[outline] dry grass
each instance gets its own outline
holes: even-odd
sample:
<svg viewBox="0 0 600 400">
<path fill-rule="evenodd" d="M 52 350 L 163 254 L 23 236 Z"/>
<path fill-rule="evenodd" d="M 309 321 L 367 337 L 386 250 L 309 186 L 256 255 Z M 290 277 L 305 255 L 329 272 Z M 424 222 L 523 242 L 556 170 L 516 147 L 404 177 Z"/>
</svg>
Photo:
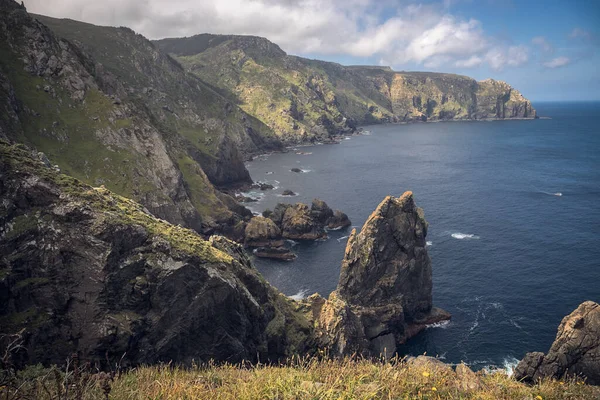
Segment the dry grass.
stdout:
<svg viewBox="0 0 600 400">
<path fill-rule="evenodd" d="M 170 366 L 141 367 L 122 374 L 110 382 L 109 399 L 234 399 L 238 400 L 261 399 L 533 399 L 600 399 L 600 388 L 587 385 L 581 380 L 554 381 L 549 380 L 530 386 L 515 381 L 502 372 L 489 373 L 479 372 L 468 382 L 460 378 L 449 368 L 438 368 L 434 365 L 412 365 L 399 361 L 389 363 L 347 359 L 343 361 L 306 359 L 297 360 L 285 366 L 267 366 L 211 365 L 204 367 L 183 368 Z M 56 378 L 56 373 L 46 373 L 45 377 L 31 378 L 21 389 L 21 394 L 35 399 L 64 398 L 77 398 L 67 396 L 55 397 L 61 385 L 50 382 Z M 78 392 L 82 399 L 105 399 L 106 383 L 100 375 L 89 375 L 81 385 L 85 390 L 75 390 L 77 382 L 69 382 L 62 373 L 62 387 L 71 386 L 71 396 Z M 0 390 L 0 398 L 5 398 L 6 388 Z"/>
</svg>

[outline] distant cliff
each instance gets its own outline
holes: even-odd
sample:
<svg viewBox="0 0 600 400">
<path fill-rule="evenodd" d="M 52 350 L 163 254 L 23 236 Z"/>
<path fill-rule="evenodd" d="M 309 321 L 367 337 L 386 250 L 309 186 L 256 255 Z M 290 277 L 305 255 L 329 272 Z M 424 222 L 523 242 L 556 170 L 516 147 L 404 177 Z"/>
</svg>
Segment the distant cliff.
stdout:
<svg viewBox="0 0 600 400">
<path fill-rule="evenodd" d="M 334 63 L 289 56 L 275 44 L 263 38 L 250 36 L 218 35 L 203 34 L 192 37 L 154 41 L 158 47 L 177 58 L 186 69 L 217 88 L 223 95 L 238 103 L 241 108 L 269 126 L 284 142 L 299 142 L 309 140 L 327 140 L 330 135 L 353 129 L 356 125 L 386 122 L 535 118 L 536 113 L 529 101 L 507 83 L 491 80 L 479 82 L 461 75 L 423 72 L 396 72 L 386 67 L 344 66 Z"/>
</svg>

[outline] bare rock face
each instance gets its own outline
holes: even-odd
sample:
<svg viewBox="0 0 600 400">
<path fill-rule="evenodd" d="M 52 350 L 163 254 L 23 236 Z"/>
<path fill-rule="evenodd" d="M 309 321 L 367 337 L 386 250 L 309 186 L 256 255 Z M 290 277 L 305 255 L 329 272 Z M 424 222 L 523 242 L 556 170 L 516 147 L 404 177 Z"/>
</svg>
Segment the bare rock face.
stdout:
<svg viewBox="0 0 600 400">
<path fill-rule="evenodd" d="M 332 293 L 326 302 L 314 297 L 307 299 L 307 306 L 311 313 L 310 318 L 314 321 L 324 346 L 330 347 L 335 354 L 344 355 L 359 352 L 364 354 L 393 356 L 397 347 L 429 324 L 449 319 L 449 314 L 432 306 L 432 295 L 431 264 L 426 248 L 427 223 L 424 218 L 422 210 L 416 207 L 411 192 L 406 192 L 399 198 L 388 196 L 368 219 L 360 232 L 353 231 L 348 240 L 337 290 Z"/>
<path fill-rule="evenodd" d="M 93 188 L 48 167 L 27 149 L 0 141 L 0 289 L 0 335 L 23 331 L 24 342 L 23 361 L 29 363 L 60 364 L 75 351 L 84 360 L 98 362 L 123 359 L 124 365 L 142 363 L 207 361 L 211 359 L 235 362 L 243 360 L 275 360 L 303 352 L 310 348 L 310 326 L 291 301 L 271 287 L 252 266 L 241 246 L 222 237 L 213 236 L 208 242 L 191 230 L 172 225 L 149 214 L 141 205 L 102 188 Z"/>
<path fill-rule="evenodd" d="M 577 376 L 585 378 L 589 384 L 600 385 L 600 305 L 591 301 L 586 301 L 570 314 L 564 318 L 559 326 L 557 336 L 548 353 L 544 355 L 542 352 L 527 353 L 516 368 L 514 373 L 515 379 L 527 382 L 533 382 L 546 377 L 559 379 L 568 376 Z"/>
</svg>

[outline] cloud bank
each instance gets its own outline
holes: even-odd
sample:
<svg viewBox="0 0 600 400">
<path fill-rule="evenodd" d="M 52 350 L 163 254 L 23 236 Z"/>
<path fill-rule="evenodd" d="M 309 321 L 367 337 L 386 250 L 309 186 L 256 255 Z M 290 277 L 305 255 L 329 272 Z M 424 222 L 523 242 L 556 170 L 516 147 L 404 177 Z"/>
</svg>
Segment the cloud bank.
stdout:
<svg viewBox="0 0 600 400">
<path fill-rule="evenodd" d="M 295 54 L 340 55 L 377 59 L 383 64 L 398 66 L 413 64 L 430 68 L 471 68 L 486 65 L 496 70 L 523 65 L 529 60 L 529 49 L 525 45 L 513 46 L 496 40 L 485 33 L 482 25 L 478 20 L 460 18 L 449 14 L 441 4 L 416 5 L 412 4 L 399 5 L 394 0 L 228 0 L 95 0 L 26 0 L 26 6 L 33 12 L 57 17 L 65 17 L 102 25 L 127 26 L 152 39 L 167 37 L 191 36 L 198 33 L 247 34 L 263 36 L 278 44 L 286 51 Z"/>
</svg>

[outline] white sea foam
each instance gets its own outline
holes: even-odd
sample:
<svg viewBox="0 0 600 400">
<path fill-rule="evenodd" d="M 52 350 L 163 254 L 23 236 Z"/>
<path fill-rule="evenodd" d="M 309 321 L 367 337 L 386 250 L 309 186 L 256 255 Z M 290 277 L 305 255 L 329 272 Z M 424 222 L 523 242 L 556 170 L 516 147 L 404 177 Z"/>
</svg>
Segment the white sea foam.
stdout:
<svg viewBox="0 0 600 400">
<path fill-rule="evenodd" d="M 345 137 L 344 140 L 351 140 L 351 138 L 349 137 Z"/>
<path fill-rule="evenodd" d="M 299 292 L 293 295 L 289 296 L 292 300 L 298 301 L 304 299 L 308 293 L 308 290 L 306 289 L 301 289 Z"/>
<path fill-rule="evenodd" d="M 464 239 L 469 240 L 473 240 L 480 239 L 480 237 L 476 235 L 472 234 L 468 234 L 457 232 L 456 233 L 452 233 L 451 236 L 456 239 L 462 240 Z"/>
<path fill-rule="evenodd" d="M 275 173 L 272 171 L 267 171 L 266 173 L 267 175 L 271 175 Z"/>
<path fill-rule="evenodd" d="M 313 171 L 310 169 L 302 169 L 300 170 L 304 173 L 307 173 Z"/>
<path fill-rule="evenodd" d="M 286 242 L 289 243 L 291 247 L 294 247 L 299 243 L 295 241 L 290 239 L 287 239 Z"/>
<path fill-rule="evenodd" d="M 432 246 L 433 244 L 433 242 L 431 241 L 427 241 L 426 244 L 427 248 L 428 246 Z"/>
<path fill-rule="evenodd" d="M 426 328 L 426 329 L 437 328 L 445 329 L 446 328 L 450 325 L 450 320 L 447 320 L 443 321 L 427 325 Z"/>
<path fill-rule="evenodd" d="M 332 228 L 327 228 L 326 226 L 325 230 L 328 231 L 335 231 L 340 230 L 344 227 L 341 226 L 340 227 Z"/>
<path fill-rule="evenodd" d="M 513 375 L 515 369 L 519 362 L 519 360 L 512 356 L 508 356 L 504 358 L 501 366 L 493 365 L 488 365 L 483 368 L 487 373 L 491 373 L 500 372 L 505 374 L 510 377 Z"/>
<path fill-rule="evenodd" d="M 340 242 L 344 241 L 344 240 L 348 239 L 349 236 L 345 236 L 338 238 L 337 241 Z"/>
</svg>

